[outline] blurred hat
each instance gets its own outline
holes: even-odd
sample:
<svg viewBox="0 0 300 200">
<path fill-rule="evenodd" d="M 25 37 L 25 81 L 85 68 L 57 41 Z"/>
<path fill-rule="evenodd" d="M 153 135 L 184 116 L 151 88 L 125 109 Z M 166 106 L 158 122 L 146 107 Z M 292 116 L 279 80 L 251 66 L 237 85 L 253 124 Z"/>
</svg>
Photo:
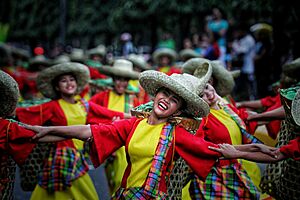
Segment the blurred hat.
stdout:
<svg viewBox="0 0 300 200">
<path fill-rule="evenodd" d="M 32 57 L 34 58 L 29 59 L 29 65 L 31 69 L 33 65 L 43 65 L 47 66 L 51 63 L 50 62 L 44 55 L 38 55 L 36 56 Z"/>
<path fill-rule="evenodd" d="M 193 49 L 184 49 L 180 51 L 179 54 L 180 59 L 184 61 L 187 61 L 188 59 L 200 57 L 199 56 Z"/>
<path fill-rule="evenodd" d="M 167 48 L 160 48 L 156 50 L 153 53 L 153 61 L 156 63 L 158 63 L 160 58 L 163 56 L 166 56 L 170 58 L 171 63 L 175 62 L 177 57 L 177 53 L 173 49 Z"/>
<path fill-rule="evenodd" d="M 273 29 L 274 28 L 270 25 L 266 23 L 259 23 L 255 24 L 250 27 L 250 31 L 256 33 L 254 32 L 259 32 L 272 33 Z"/>
<path fill-rule="evenodd" d="M 292 78 L 299 80 L 300 78 L 300 58 L 298 58 L 290 62 L 283 65 L 282 68 L 284 74 L 289 77 Z"/>
<path fill-rule="evenodd" d="M 68 63 L 63 63 L 55 65 L 44 70 L 40 72 L 37 78 L 37 86 L 39 90 L 44 96 L 48 98 L 55 99 L 59 98 L 59 97 L 53 86 L 53 80 L 57 77 L 61 75 L 70 73 L 74 75 L 76 79 L 77 83 L 77 94 L 78 94 L 83 90 L 85 86 L 88 82 L 90 78 L 88 67 L 80 63 L 70 62 L 66 62 Z"/>
<path fill-rule="evenodd" d="M 99 55 L 103 57 L 106 55 L 106 47 L 103 45 L 99 45 L 95 48 L 91 49 L 86 53 L 90 56 L 93 55 Z"/>
<path fill-rule="evenodd" d="M 235 79 L 239 77 L 241 73 L 241 70 L 231 70 L 233 71 L 229 71 L 233 78 Z"/>
<path fill-rule="evenodd" d="M 134 54 L 129 54 L 131 55 L 128 55 L 127 59 L 133 63 L 134 65 L 143 70 L 147 70 L 151 69 L 150 67 L 145 60 L 143 56 L 138 55 Z"/>
<path fill-rule="evenodd" d="M 122 33 L 120 37 L 121 40 L 124 41 L 128 41 L 132 39 L 132 37 L 130 33 L 124 32 L 126 33 Z"/>
<path fill-rule="evenodd" d="M 73 62 L 77 62 L 84 63 L 86 60 L 86 56 L 83 49 L 75 48 L 74 47 L 70 55 L 69 56 L 71 61 Z"/>
<path fill-rule="evenodd" d="M 225 67 L 220 61 L 214 60 L 216 61 L 211 61 L 212 67 L 212 76 L 216 79 L 216 83 L 214 83 L 214 87 L 219 95 L 222 97 L 223 97 L 229 94 L 233 91 L 235 83 L 232 75 Z"/>
<path fill-rule="evenodd" d="M 52 62 L 52 65 L 54 65 L 63 63 L 70 62 L 70 60 L 69 56 L 65 55 L 61 55 L 57 56 Z"/>
<path fill-rule="evenodd" d="M 196 117 L 203 117 L 208 115 L 209 111 L 209 107 L 207 103 L 201 98 L 196 94 L 197 84 L 199 83 L 199 79 L 189 74 L 173 74 L 169 76 L 162 72 L 152 70 L 148 70 L 140 73 L 139 81 L 141 85 L 149 95 L 155 96 L 158 89 L 162 88 L 162 87 L 166 88 L 170 90 L 182 98 L 186 102 L 187 106 L 185 112 Z"/>
<path fill-rule="evenodd" d="M 0 89 L 1 93 L 0 98 L 0 117 L 5 117 L 11 115 L 15 109 L 19 98 L 19 90 L 17 82 L 8 74 L 1 70 L 0 71 Z"/>
<path fill-rule="evenodd" d="M 116 61 L 115 59 L 113 66 L 105 66 L 97 67 L 98 71 L 109 76 L 115 76 L 122 77 L 135 80 L 138 79 L 139 73 L 133 70 L 133 63 L 128 60 L 122 59 L 117 59 Z"/>
</svg>

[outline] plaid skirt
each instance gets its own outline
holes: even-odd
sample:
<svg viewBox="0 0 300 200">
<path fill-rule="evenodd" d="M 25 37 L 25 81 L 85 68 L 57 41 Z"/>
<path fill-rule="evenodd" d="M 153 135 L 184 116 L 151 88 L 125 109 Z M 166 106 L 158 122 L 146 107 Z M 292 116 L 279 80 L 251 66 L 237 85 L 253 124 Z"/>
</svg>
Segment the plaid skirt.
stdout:
<svg viewBox="0 0 300 200">
<path fill-rule="evenodd" d="M 233 200 L 248 199 L 260 199 L 260 194 L 248 175 L 246 171 L 241 167 L 240 163 L 235 163 L 230 165 L 224 166 L 213 167 L 211 171 L 207 177 L 205 182 L 201 181 L 196 175 L 193 179 L 190 186 L 189 191 L 192 199 L 207 199 L 211 200 L 226 199 L 230 200 L 235 199 Z"/>
</svg>

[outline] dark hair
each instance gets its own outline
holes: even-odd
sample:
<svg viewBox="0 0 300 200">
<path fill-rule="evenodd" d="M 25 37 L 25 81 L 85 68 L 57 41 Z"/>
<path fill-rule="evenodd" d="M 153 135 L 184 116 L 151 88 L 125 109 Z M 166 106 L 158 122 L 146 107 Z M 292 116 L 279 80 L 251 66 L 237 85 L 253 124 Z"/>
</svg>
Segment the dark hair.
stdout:
<svg viewBox="0 0 300 200">
<path fill-rule="evenodd" d="M 58 84 L 61 77 L 66 75 L 70 75 L 74 77 L 76 81 L 77 84 L 77 78 L 74 73 L 70 72 L 69 73 L 65 73 L 57 76 L 53 79 L 51 83 L 54 90 L 56 94 L 56 96 L 60 97 L 58 96 L 60 96 L 60 92 L 56 90 L 56 87 L 58 87 Z"/>
<path fill-rule="evenodd" d="M 182 104 L 180 108 L 178 109 L 181 111 L 185 113 L 187 113 L 185 111 L 187 107 L 187 103 L 181 96 L 169 89 L 165 87 L 161 87 L 157 89 L 155 93 L 155 97 L 157 94 L 157 93 L 164 89 L 170 90 L 171 91 L 175 94 L 182 99 Z"/>
</svg>

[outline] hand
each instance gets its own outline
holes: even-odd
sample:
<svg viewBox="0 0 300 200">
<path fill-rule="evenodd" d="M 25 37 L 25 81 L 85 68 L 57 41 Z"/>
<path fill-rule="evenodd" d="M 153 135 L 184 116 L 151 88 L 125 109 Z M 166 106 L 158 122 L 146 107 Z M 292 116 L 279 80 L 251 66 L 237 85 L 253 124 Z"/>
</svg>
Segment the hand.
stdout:
<svg viewBox="0 0 300 200">
<path fill-rule="evenodd" d="M 257 112 L 251 111 L 247 111 L 248 115 L 247 119 L 248 121 L 255 120 L 258 114 Z"/>
<path fill-rule="evenodd" d="M 278 154 L 278 148 L 274 147 L 271 147 L 263 144 L 256 144 L 256 145 L 262 153 L 264 153 L 276 158 L 277 158 Z"/>
<path fill-rule="evenodd" d="M 120 120 L 120 117 L 119 116 L 115 116 L 112 118 L 112 122 L 119 120 Z"/>
<path fill-rule="evenodd" d="M 31 138 L 33 139 L 38 139 L 50 133 L 50 129 L 49 127 L 35 126 L 28 125 L 24 125 L 25 128 L 29 130 L 31 130 L 37 133 L 36 134 L 36 135 Z"/>
<path fill-rule="evenodd" d="M 217 148 L 209 146 L 208 148 L 215 151 L 219 152 L 226 158 L 232 159 L 237 158 L 239 158 L 241 153 L 241 151 L 235 149 L 234 146 L 233 146 L 229 144 L 218 144 L 220 148 Z"/>
</svg>

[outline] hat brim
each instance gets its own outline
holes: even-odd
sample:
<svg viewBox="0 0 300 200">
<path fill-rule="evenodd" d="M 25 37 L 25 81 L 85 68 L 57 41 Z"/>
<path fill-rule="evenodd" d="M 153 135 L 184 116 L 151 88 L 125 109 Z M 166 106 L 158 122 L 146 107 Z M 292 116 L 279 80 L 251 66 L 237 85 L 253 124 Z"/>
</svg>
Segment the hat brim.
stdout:
<svg viewBox="0 0 300 200">
<path fill-rule="evenodd" d="M 113 68 L 115 67 L 107 66 L 103 66 L 99 67 L 96 67 L 100 73 L 102 73 L 109 76 L 116 76 L 126 78 L 133 80 L 137 80 L 139 77 L 139 72 L 125 70 L 119 69 Z"/>
<path fill-rule="evenodd" d="M 84 65 L 79 63 L 69 62 L 68 63 L 64 63 L 55 65 L 40 72 L 37 78 L 37 86 L 39 90 L 44 96 L 48 98 L 55 99 L 59 98 L 59 97 L 54 89 L 53 84 L 53 80 L 57 77 L 61 75 L 71 73 L 75 76 L 77 83 L 77 89 L 76 94 L 78 94 L 83 90 L 85 86 L 88 82 L 90 78 L 89 70 L 88 70 L 87 66 Z"/>
<path fill-rule="evenodd" d="M 153 70 L 149 70 L 140 74 L 139 80 L 141 85 L 149 95 L 155 96 L 158 89 L 163 87 L 169 89 L 176 94 L 182 98 L 186 103 L 186 112 L 196 117 L 202 117 L 207 116 L 209 112 L 209 108 L 208 104 L 195 93 L 186 88 L 185 86 L 179 83 L 170 76 L 166 75 L 165 73 L 159 72 Z"/>
<path fill-rule="evenodd" d="M 17 82 L 8 74 L 0 70 L 0 89 L 1 93 L 0 100 L 0 116 L 3 117 L 9 116 L 15 110 L 19 97 L 19 90 Z"/>
<path fill-rule="evenodd" d="M 172 63 L 176 61 L 177 55 L 177 54 L 174 50 L 170 49 L 160 49 L 156 50 L 153 54 L 153 59 L 155 63 L 158 63 L 160 58 L 160 57 L 165 56 L 169 57 L 170 58 L 170 62 Z"/>
<path fill-rule="evenodd" d="M 133 64 L 143 70 L 150 70 L 151 69 L 149 65 L 146 64 L 148 63 L 143 63 L 135 59 L 129 58 L 126 59 L 130 61 L 133 63 Z"/>
<path fill-rule="evenodd" d="M 300 90 L 299 88 L 295 96 L 295 97 L 292 102 L 291 111 L 292 116 L 295 122 L 299 127 L 300 125 Z"/>
</svg>

